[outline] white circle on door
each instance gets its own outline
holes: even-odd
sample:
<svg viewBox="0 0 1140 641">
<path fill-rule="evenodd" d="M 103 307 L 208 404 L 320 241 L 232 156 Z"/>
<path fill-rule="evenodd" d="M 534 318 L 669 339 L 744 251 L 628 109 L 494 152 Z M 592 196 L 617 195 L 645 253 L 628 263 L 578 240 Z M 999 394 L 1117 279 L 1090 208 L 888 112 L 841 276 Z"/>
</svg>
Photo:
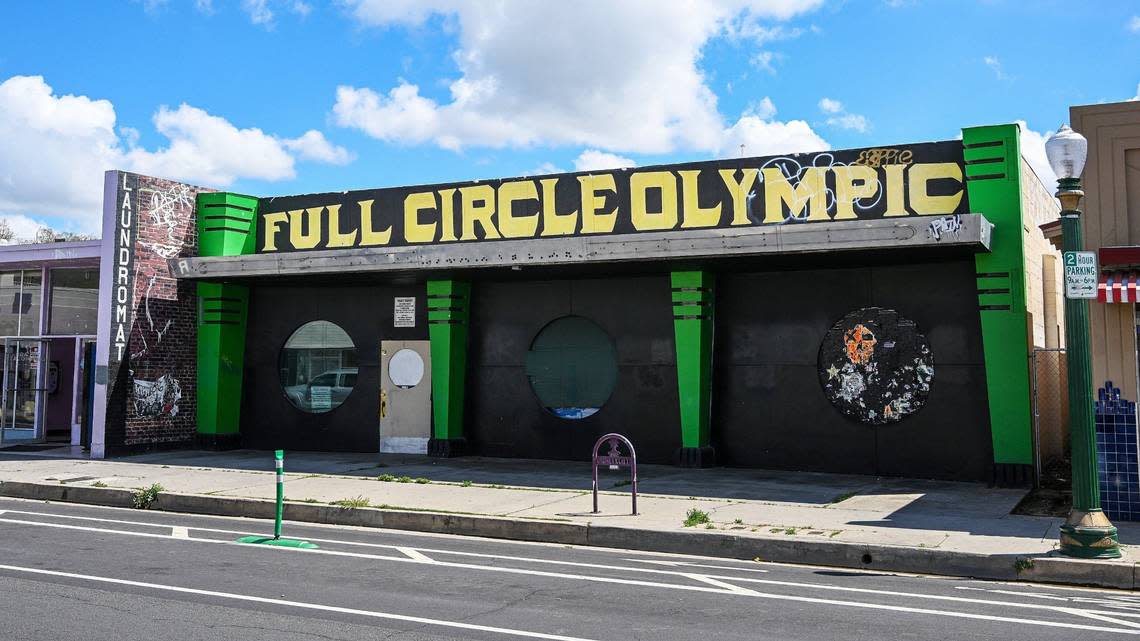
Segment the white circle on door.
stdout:
<svg viewBox="0 0 1140 641">
<path fill-rule="evenodd" d="M 388 365 L 388 376 L 393 384 L 402 388 L 410 388 L 419 384 L 423 377 L 424 371 L 424 363 L 420 354 L 411 349 L 404 348 L 396 352 L 391 358 Z"/>
</svg>

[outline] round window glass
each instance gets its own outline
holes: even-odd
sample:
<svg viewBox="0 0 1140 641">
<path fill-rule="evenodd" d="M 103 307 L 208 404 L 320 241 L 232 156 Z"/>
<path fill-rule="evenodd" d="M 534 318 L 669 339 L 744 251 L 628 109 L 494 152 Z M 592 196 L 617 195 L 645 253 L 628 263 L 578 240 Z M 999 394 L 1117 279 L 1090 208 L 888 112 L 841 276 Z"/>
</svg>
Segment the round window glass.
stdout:
<svg viewBox="0 0 1140 641">
<path fill-rule="evenodd" d="M 612 340 L 597 324 L 583 317 L 569 316 L 555 320 L 542 329 L 535 338 L 527 355 L 526 366 L 527 377 L 538 399 L 553 414 L 566 419 L 582 419 L 595 414 L 609 399 L 616 384 L 618 372 L 617 353 Z"/>
<path fill-rule="evenodd" d="M 313 413 L 327 412 L 341 405 L 354 388 L 358 373 L 357 354 L 355 346 L 346 332 L 334 323 L 322 320 L 305 323 L 292 334 L 281 351 L 279 359 L 279 376 L 286 398 L 298 409 Z"/>
<path fill-rule="evenodd" d="M 424 374 L 424 363 L 420 354 L 413 350 L 405 348 L 397 351 L 391 358 L 388 364 L 388 376 L 393 384 L 402 388 L 410 388 L 419 384 Z"/>
</svg>

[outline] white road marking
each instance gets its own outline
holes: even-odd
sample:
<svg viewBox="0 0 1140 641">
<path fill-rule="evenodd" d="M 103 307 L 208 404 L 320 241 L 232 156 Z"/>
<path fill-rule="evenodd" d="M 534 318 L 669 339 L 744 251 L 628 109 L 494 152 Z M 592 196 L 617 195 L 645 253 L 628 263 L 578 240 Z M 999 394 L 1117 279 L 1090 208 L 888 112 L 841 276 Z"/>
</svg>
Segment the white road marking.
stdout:
<svg viewBox="0 0 1140 641">
<path fill-rule="evenodd" d="M 756 568 L 736 567 L 730 567 L 696 563 L 683 561 L 656 560 L 648 559 L 623 559 L 627 561 L 641 563 L 663 565 L 677 567 L 681 566 L 732 571 L 739 571 L 761 573 L 768 573 L 769 570 Z"/>
<path fill-rule="evenodd" d="M 742 594 L 750 596 L 760 596 L 756 591 L 727 583 L 706 575 L 694 574 L 683 574 L 687 577 L 693 580 L 715 586 L 736 594 Z"/>
<path fill-rule="evenodd" d="M 429 564 L 444 567 L 568 579 L 730 595 L 921 614 L 1072 629 L 1099 631 L 1140 636 L 1140 630 L 1115 628 L 1091 625 L 933 609 L 762 592 L 736 586 L 731 589 L 646 581 L 472 564 L 433 561 Z M 719 579 L 814 589 L 951 601 L 955 602 L 1043 610 L 1068 614 L 1070 609 L 1034 603 L 1022 603 L 900 592 L 738 577 L 714 577 L 701 575 L 704 583 Z M 169 535 L 0 518 L 1 522 L 173 540 L 181 540 L 211 544 L 238 545 L 230 541 L 194 538 L 174 539 Z M 320 549 L 296 549 L 271 546 L 247 546 L 243 549 L 273 551 L 288 553 L 321 554 L 397 562 L 425 563 L 405 556 L 396 557 Z M 1117 613 L 1081 610 L 1086 613 L 1109 615 Z M 693 577 L 684 573 L 676 573 L 687 578 Z"/>
<path fill-rule="evenodd" d="M 421 617 L 295 601 L 199 589 L 105 577 L 7 565 L 0 565 L 0 570 L 28 573 L 157 590 L 259 603 L 393 620 L 437 626 L 556 641 L 591 641 L 584 638 L 481 625 Z"/>
<path fill-rule="evenodd" d="M 190 538 L 189 535 L 189 531 L 187 527 L 179 526 L 172 526 L 171 531 L 172 529 L 171 536 L 173 538 L 186 539 Z"/>
<path fill-rule="evenodd" d="M 427 563 L 434 563 L 433 560 L 415 549 L 406 547 L 397 547 L 396 549 L 411 559 Z"/>
<path fill-rule="evenodd" d="M 1140 623 L 1132 621 L 1127 621 L 1086 610 L 1082 610 L 1075 608 L 1060 608 L 1060 610 L 1071 614 L 1099 620 L 1119 625 L 1140 629 Z"/>
</svg>

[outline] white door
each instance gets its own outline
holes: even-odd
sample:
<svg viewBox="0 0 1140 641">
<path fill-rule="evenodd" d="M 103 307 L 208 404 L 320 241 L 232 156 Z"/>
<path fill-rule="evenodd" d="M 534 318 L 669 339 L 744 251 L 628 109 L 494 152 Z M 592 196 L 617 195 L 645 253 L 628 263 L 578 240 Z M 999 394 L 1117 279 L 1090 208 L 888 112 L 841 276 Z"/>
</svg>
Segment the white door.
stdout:
<svg viewBox="0 0 1140 641">
<path fill-rule="evenodd" d="M 380 451 L 391 453 L 411 453 L 426 454 L 428 441 L 431 434 L 431 386 L 430 341 L 381 341 Z"/>
</svg>

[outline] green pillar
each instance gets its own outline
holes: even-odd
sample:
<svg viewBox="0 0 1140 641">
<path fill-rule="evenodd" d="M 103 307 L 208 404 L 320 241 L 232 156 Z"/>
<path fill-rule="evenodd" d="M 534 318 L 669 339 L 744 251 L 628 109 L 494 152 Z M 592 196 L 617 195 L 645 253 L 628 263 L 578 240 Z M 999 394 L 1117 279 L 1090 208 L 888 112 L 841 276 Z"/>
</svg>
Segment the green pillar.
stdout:
<svg viewBox="0 0 1140 641">
<path fill-rule="evenodd" d="M 464 412 L 468 333 L 470 313 L 470 284 L 464 281 L 450 280 L 428 280 L 427 285 L 427 303 L 432 372 L 433 433 L 428 445 L 428 455 L 440 457 L 461 456 L 465 450 L 464 425 Z"/>
<path fill-rule="evenodd" d="M 214 449 L 234 448 L 240 446 L 240 410 L 249 295 L 248 288 L 235 284 L 202 282 L 198 286 L 197 402 L 197 441 L 199 446 Z M 234 256 L 254 253 L 256 230 L 257 198 L 228 193 L 200 193 L 197 198 L 197 210 L 200 256 Z"/>
<path fill-rule="evenodd" d="M 675 458 L 677 464 L 683 467 L 710 467 L 715 465 L 715 452 L 710 440 L 715 281 L 714 275 L 706 271 L 673 271 L 671 275 L 671 284 L 676 352 L 676 364 L 682 444 Z"/>
<path fill-rule="evenodd" d="M 1089 336 L 1088 301 L 1083 299 L 1072 299 L 1065 296 L 1065 325 L 1068 373 L 1073 505 L 1065 524 L 1060 527 L 1060 552 L 1068 556 L 1083 558 L 1117 558 L 1121 556 L 1117 530 L 1101 509 L 1098 475 Z M 1078 178 L 1060 179 L 1058 196 L 1064 208 L 1061 214 L 1064 253 L 1084 250 L 1078 205 L 1082 193 Z"/>
<path fill-rule="evenodd" d="M 1021 191 L 1021 159 L 1017 124 L 964 128 L 963 137 L 966 184 L 971 212 L 981 213 L 994 225 L 990 252 L 975 255 L 976 278 L 984 354 L 993 456 L 993 483 L 1000 485 L 1022 485 L 1033 480 L 1033 447 L 1030 398 L 1028 317 L 1026 303 L 1026 282 Z"/>
</svg>

